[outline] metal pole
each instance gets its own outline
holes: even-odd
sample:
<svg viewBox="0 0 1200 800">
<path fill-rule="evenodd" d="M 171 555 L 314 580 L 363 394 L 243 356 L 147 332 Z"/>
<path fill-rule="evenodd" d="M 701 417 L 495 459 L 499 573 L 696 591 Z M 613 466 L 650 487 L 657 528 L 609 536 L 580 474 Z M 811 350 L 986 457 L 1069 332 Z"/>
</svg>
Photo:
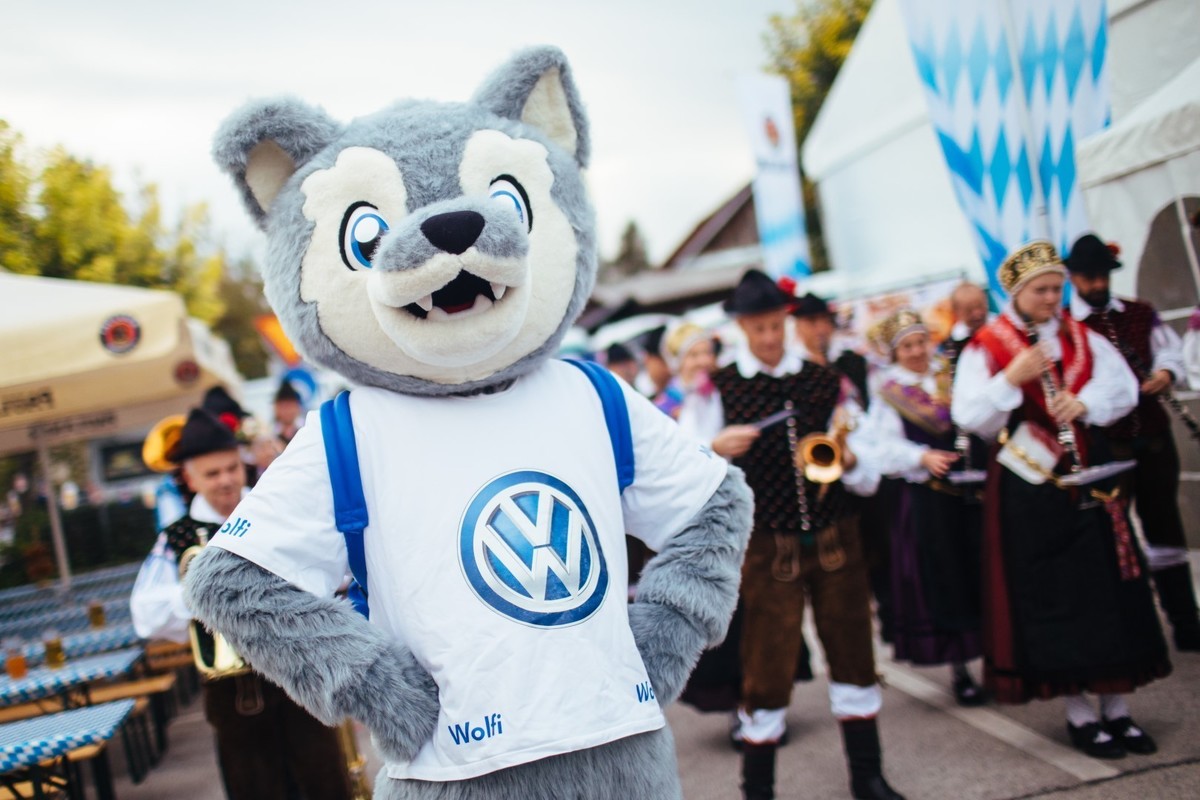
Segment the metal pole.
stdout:
<svg viewBox="0 0 1200 800">
<path fill-rule="evenodd" d="M 47 509 L 50 521 L 51 533 L 60 579 L 59 591 L 64 594 L 70 589 L 71 577 L 58 502 L 51 473 L 49 445 L 40 435 L 37 439 L 37 449 L 39 462 L 47 487 Z"/>
</svg>

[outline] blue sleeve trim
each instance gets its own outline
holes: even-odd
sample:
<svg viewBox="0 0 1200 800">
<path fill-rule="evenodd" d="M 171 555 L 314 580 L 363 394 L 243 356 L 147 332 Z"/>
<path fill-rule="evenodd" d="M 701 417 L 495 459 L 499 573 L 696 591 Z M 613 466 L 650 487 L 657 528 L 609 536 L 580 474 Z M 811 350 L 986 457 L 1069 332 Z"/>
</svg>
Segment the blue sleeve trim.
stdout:
<svg viewBox="0 0 1200 800">
<path fill-rule="evenodd" d="M 367 570 L 365 561 L 364 532 L 369 520 L 362 483 L 348 392 L 342 392 L 336 397 L 323 403 L 320 411 L 323 439 L 333 494 L 335 523 L 345 540 L 349 565 L 353 579 L 348 596 L 356 611 L 367 617 Z"/>
<path fill-rule="evenodd" d="M 589 378 L 601 401 L 616 464 L 618 485 L 621 492 L 633 483 L 635 472 L 634 452 L 629 414 L 623 391 L 617 379 L 604 367 L 594 362 L 571 359 L 563 359 L 579 369 Z"/>
</svg>

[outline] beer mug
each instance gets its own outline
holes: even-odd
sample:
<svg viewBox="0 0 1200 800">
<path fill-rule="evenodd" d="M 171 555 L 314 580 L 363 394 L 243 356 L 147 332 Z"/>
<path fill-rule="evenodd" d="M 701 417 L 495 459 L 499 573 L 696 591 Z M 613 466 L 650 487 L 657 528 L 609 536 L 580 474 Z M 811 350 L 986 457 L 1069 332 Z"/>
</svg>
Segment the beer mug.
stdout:
<svg viewBox="0 0 1200 800">
<path fill-rule="evenodd" d="M 106 618 L 104 606 L 101 602 L 94 600 L 88 604 L 87 610 L 89 625 L 92 629 L 100 629 L 106 626 Z"/>
<path fill-rule="evenodd" d="M 27 675 L 28 667 L 23 645 L 20 639 L 13 638 L 6 641 L 4 645 L 5 655 L 5 671 L 12 680 L 19 680 Z"/>
<path fill-rule="evenodd" d="M 43 642 L 45 650 L 45 664 L 52 669 L 60 668 L 65 664 L 66 658 L 61 637 L 56 630 L 51 629 L 46 631 L 43 637 Z"/>
</svg>

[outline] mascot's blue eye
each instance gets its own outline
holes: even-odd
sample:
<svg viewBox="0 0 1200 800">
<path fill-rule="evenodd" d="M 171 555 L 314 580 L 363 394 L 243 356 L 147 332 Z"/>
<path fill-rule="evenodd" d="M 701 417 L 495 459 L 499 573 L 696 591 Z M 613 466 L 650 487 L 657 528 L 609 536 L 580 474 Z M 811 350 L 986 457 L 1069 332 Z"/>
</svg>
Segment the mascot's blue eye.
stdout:
<svg viewBox="0 0 1200 800">
<path fill-rule="evenodd" d="M 365 202 L 356 202 L 348 208 L 343 219 L 339 236 L 341 256 L 346 266 L 352 269 L 371 268 L 371 261 L 383 236 L 389 229 L 388 224 L 375 207 Z"/>
<path fill-rule="evenodd" d="M 513 211 L 528 230 L 532 229 L 533 219 L 528 197 L 524 189 L 516 179 L 509 175 L 501 175 L 492 181 L 490 188 L 490 196 L 492 200 Z"/>
</svg>

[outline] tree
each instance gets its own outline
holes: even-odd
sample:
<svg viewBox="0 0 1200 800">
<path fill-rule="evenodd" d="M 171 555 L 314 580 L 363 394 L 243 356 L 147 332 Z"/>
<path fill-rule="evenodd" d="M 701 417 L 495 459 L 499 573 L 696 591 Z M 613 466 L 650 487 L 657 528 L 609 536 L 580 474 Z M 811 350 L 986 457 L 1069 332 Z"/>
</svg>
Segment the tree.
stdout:
<svg viewBox="0 0 1200 800">
<path fill-rule="evenodd" d="M 261 314 L 270 313 L 270 309 L 264 298 L 262 282 L 249 260 L 240 260 L 223 272 L 219 287 L 219 293 L 225 305 L 225 311 L 213 326 L 213 331 L 229 343 L 239 372 L 247 378 L 266 377 L 268 368 L 268 357 L 254 323 L 255 319 Z"/>
<path fill-rule="evenodd" d="M 29 273 L 33 271 L 33 255 L 31 249 L 33 221 L 29 213 L 28 201 L 32 180 L 28 169 L 18 156 L 21 139 L 4 121 L 0 119 L 0 268 L 20 273 Z"/>
<path fill-rule="evenodd" d="M 651 268 L 644 238 L 636 222 L 631 219 L 622 231 L 618 253 L 614 259 L 601 263 L 598 278 L 603 283 L 615 282 Z"/>
<path fill-rule="evenodd" d="M 796 13 L 789 15 L 771 15 L 765 37 L 770 71 L 785 78 L 790 86 L 798 148 L 803 143 L 872 5 L 872 0 L 796 0 Z M 814 187 L 804 178 L 804 199 L 811 256 L 815 272 L 828 268 L 821 230 L 821 222 Z"/>
</svg>

